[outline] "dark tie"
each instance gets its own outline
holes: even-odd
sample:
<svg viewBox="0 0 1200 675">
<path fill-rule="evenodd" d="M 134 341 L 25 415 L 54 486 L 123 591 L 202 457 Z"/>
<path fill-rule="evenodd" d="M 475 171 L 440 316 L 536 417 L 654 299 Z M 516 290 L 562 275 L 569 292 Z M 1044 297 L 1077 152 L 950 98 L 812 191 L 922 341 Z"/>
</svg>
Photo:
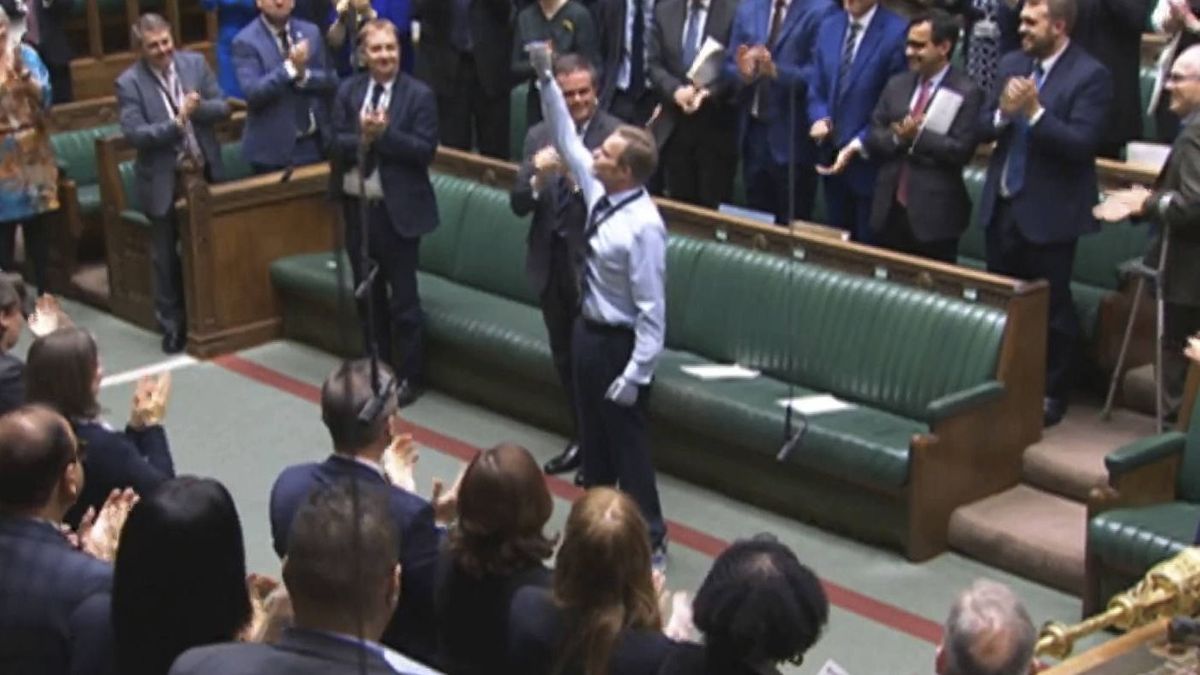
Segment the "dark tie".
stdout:
<svg viewBox="0 0 1200 675">
<path fill-rule="evenodd" d="M 277 36 L 280 42 L 282 53 L 285 59 L 289 56 L 291 49 L 291 42 L 285 24 L 285 26 L 277 30 Z"/>
<path fill-rule="evenodd" d="M 590 239 L 598 229 L 600 222 L 607 214 L 612 204 L 606 194 L 597 201 L 591 213 L 584 235 L 584 243 L 575 254 L 574 269 L 575 284 L 577 293 L 576 297 L 578 303 L 582 303 L 584 284 L 586 273 L 586 263 L 588 254 L 591 250 Z"/>
<path fill-rule="evenodd" d="M 697 43 L 699 38 L 700 24 L 700 13 L 704 8 L 699 0 L 691 0 L 684 34 L 683 55 L 683 64 L 686 69 L 690 69 L 695 60 L 699 45 Z"/>
<path fill-rule="evenodd" d="M 774 4 L 769 26 L 767 44 L 768 49 L 773 49 L 783 23 L 786 6 L 786 0 L 776 0 Z"/>
<path fill-rule="evenodd" d="M 628 92 L 636 98 L 643 93 L 645 86 L 644 57 L 644 37 L 645 25 L 644 0 L 634 0 L 633 4 L 634 14 L 632 28 L 632 35 L 630 47 L 630 79 Z"/>
<path fill-rule="evenodd" d="M 602 196 L 596 203 L 591 213 L 587 229 L 585 232 L 585 238 L 590 238 L 596 231 L 600 223 L 604 218 L 611 207 L 611 203 L 608 196 Z"/>
<path fill-rule="evenodd" d="M 376 82 L 373 86 L 370 104 L 370 109 L 372 112 L 377 111 L 384 92 L 384 86 L 380 83 Z"/>
<path fill-rule="evenodd" d="M 848 28 L 843 48 L 842 57 L 839 70 L 839 82 L 838 86 L 839 90 L 844 88 L 846 80 L 854 60 L 856 39 L 862 28 L 861 24 L 851 20 Z"/>
<path fill-rule="evenodd" d="M 919 92 L 910 112 L 914 117 L 923 114 L 929 103 L 932 91 L 932 80 L 926 80 L 920 84 Z M 896 198 L 901 205 L 907 207 L 910 169 L 908 162 L 904 162 L 900 169 Z"/>
<path fill-rule="evenodd" d="M 1009 149 L 1002 182 L 1002 194 L 1008 197 L 1015 197 L 1023 188 L 1028 150 L 1029 120 L 1022 115 L 1017 117 L 1012 121 L 1013 133 Z M 1036 86 L 1040 90 L 1043 81 L 1044 71 L 1040 62 L 1035 64 L 1033 75 Z"/>
</svg>

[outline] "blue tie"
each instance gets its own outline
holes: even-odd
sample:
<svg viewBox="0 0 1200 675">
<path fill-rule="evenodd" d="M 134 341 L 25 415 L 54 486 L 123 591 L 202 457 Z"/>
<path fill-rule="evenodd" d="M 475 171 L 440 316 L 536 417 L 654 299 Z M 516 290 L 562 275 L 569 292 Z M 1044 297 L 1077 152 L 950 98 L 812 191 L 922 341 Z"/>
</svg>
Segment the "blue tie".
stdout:
<svg viewBox="0 0 1200 675">
<path fill-rule="evenodd" d="M 686 69 L 690 69 L 695 60 L 698 49 L 697 43 L 699 35 L 700 23 L 699 16 L 702 9 L 702 6 L 699 0 L 693 0 L 689 5 L 688 14 L 683 47 L 683 64 Z"/>
<path fill-rule="evenodd" d="M 1023 115 L 1013 119 L 1013 134 L 1009 149 L 1003 177 L 1002 186 L 1008 197 L 1015 197 L 1022 190 L 1024 182 L 1028 149 L 1029 121 Z M 1044 71 L 1039 61 L 1035 66 L 1033 74 L 1036 87 L 1040 90 L 1044 76 Z"/>
</svg>

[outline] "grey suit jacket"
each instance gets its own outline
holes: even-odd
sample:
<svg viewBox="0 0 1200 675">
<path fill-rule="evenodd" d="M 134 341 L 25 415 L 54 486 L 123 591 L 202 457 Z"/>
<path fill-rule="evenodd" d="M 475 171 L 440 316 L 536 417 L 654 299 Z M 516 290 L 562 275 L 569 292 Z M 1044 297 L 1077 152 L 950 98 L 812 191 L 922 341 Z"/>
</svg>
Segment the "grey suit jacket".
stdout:
<svg viewBox="0 0 1200 675">
<path fill-rule="evenodd" d="M 528 238 L 526 273 L 533 287 L 539 295 L 544 291 L 549 280 L 551 250 L 554 233 L 558 231 L 565 234 L 570 260 L 574 261 L 583 244 L 583 234 L 587 217 L 587 207 L 579 193 L 571 193 L 571 204 L 559 205 L 558 200 L 566 192 L 559 187 L 566 178 L 560 178 L 548 185 L 534 198 L 530 182 L 533 175 L 532 156 L 543 148 L 553 146 L 552 130 L 544 120 L 530 128 L 526 136 L 521 163 L 510 195 L 510 207 L 519 217 L 533 212 Z M 588 149 L 595 149 L 622 123 L 619 119 L 599 109 L 587 127 L 583 140 Z"/>
<path fill-rule="evenodd" d="M 1174 142 L 1168 160 L 1155 185 L 1155 193 L 1148 198 L 1145 218 L 1169 229 L 1170 235 L 1165 271 L 1164 298 L 1169 303 L 1200 307 L 1200 265 L 1195 264 L 1200 258 L 1200 114 L 1182 129 Z M 1146 263 L 1154 269 L 1158 264 L 1161 237 L 1157 237 L 1146 256 Z"/>
<path fill-rule="evenodd" d="M 151 217 L 161 217 L 169 211 L 174 202 L 177 156 L 185 135 L 174 121 L 175 115 L 164 101 L 158 80 L 143 59 L 139 59 L 119 76 L 115 82 L 123 134 L 137 150 L 135 168 L 141 210 Z M 201 54 L 182 50 L 175 53 L 174 60 L 176 71 L 185 92 L 198 92 L 202 100 L 191 116 L 192 126 L 205 161 L 208 178 L 214 182 L 221 180 L 223 171 L 220 149 L 213 127 L 216 123 L 229 117 L 230 109 L 218 85 L 214 74 Z"/>
<path fill-rule="evenodd" d="M 362 673 L 369 675 L 401 675 L 433 672 L 418 666 L 411 669 L 397 669 L 387 662 L 375 644 L 360 650 L 354 643 L 331 635 L 304 630 L 288 629 L 276 645 L 248 643 L 223 643 L 190 649 L 177 658 L 170 671 L 169 675 L 257 675 L 271 673 L 294 675 L 355 675 Z"/>
</svg>

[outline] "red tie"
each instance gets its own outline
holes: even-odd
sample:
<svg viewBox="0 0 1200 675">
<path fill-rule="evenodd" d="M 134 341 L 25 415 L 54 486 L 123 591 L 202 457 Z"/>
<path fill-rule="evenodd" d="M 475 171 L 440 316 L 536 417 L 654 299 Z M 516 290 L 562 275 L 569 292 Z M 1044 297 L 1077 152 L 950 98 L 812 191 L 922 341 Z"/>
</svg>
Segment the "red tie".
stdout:
<svg viewBox="0 0 1200 675">
<path fill-rule="evenodd" d="M 910 111 L 913 116 L 917 116 L 923 114 L 930 100 L 932 91 L 932 83 L 929 79 L 922 83 L 917 97 Z M 906 161 L 901 167 L 898 182 L 896 197 L 897 201 L 903 206 L 907 208 L 908 202 L 909 166 Z"/>
</svg>

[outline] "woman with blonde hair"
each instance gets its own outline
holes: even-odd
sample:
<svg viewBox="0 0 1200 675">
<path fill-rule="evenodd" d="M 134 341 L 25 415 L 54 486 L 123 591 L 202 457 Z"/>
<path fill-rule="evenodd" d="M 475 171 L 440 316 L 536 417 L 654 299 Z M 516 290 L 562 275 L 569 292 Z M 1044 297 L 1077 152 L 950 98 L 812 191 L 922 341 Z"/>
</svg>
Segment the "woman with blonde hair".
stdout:
<svg viewBox="0 0 1200 675">
<path fill-rule="evenodd" d="M 656 673 L 674 644 L 662 633 L 662 619 L 651 569 L 651 554 L 647 526 L 636 503 L 625 494 L 605 486 L 591 489 L 575 503 L 569 515 L 555 567 L 551 591 L 526 587 L 515 596 L 510 613 L 509 656 L 515 672 L 551 675 L 635 675 Z"/>
</svg>

